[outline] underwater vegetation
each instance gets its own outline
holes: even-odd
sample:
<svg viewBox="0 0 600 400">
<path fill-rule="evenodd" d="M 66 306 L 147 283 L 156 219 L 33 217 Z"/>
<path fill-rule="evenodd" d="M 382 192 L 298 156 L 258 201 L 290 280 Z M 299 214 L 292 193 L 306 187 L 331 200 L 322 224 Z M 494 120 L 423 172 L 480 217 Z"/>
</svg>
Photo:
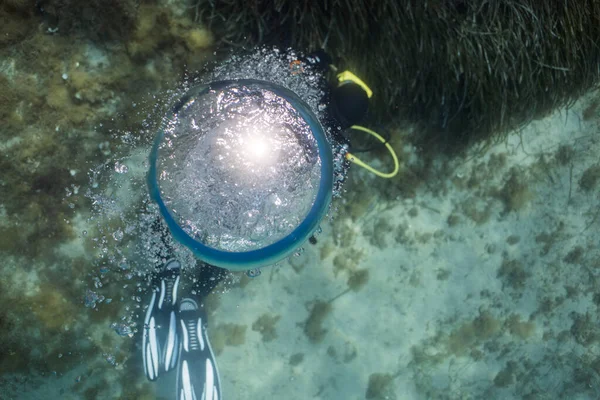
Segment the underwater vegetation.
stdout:
<svg viewBox="0 0 600 400">
<path fill-rule="evenodd" d="M 67 34 L 83 34 L 93 40 L 123 40 L 128 38 L 135 28 L 140 0 L 94 0 L 83 2 L 72 0 L 35 0 L 38 12 L 46 22 L 50 30 Z"/>
<path fill-rule="evenodd" d="M 194 24 L 190 18 L 177 15 L 169 8 L 135 2 L 95 2 L 87 3 L 63 1 L 5 1 L 0 6 L 0 35 L 0 117 L 3 122 L 0 128 L 1 151 L 0 166 L 4 172 L 0 194 L 6 218 L 0 229 L 0 250 L 51 257 L 57 242 L 74 238 L 71 226 L 67 223 L 76 213 L 90 207 L 79 191 L 88 180 L 85 170 L 118 146 L 130 128 L 140 126 L 143 118 L 136 108 L 149 91 L 158 90 L 179 80 L 187 69 L 203 63 L 208 57 L 204 49 L 210 46 L 212 39 L 208 32 Z M 96 126 L 104 128 L 103 133 L 94 132 Z M 63 198 L 70 201 L 56 201 Z"/>
<path fill-rule="evenodd" d="M 241 46 L 272 44 L 310 50 L 323 47 L 366 81 L 375 90 L 373 113 L 385 121 L 390 118 L 418 123 L 422 130 L 423 146 L 461 147 L 474 141 L 493 139 L 534 119 L 542 117 L 557 107 L 569 104 L 598 81 L 600 54 L 597 39 L 600 35 L 600 2 L 593 0 L 556 2 L 551 0 L 466 1 L 458 0 L 387 0 L 367 2 L 361 0 L 339 1 L 238 0 L 219 2 L 196 0 L 196 19 L 207 24 L 219 42 Z"/>
</svg>

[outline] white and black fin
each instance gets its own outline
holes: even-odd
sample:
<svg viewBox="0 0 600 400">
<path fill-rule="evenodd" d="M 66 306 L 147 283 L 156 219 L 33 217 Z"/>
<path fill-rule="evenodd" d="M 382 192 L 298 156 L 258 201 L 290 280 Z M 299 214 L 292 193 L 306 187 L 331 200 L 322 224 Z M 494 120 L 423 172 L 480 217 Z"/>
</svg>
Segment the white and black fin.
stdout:
<svg viewBox="0 0 600 400">
<path fill-rule="evenodd" d="M 180 343 L 177 324 L 178 316 L 178 296 L 180 277 L 180 263 L 174 259 L 165 264 L 164 269 L 153 279 L 153 293 L 144 319 L 143 352 L 144 371 L 148 379 L 152 381 L 156 380 L 160 374 L 172 370 L 177 364 Z"/>
<path fill-rule="evenodd" d="M 181 340 L 180 364 L 178 369 L 177 388 L 177 400 L 218 400 L 222 399 L 220 380 L 214 356 L 206 332 L 206 317 L 204 312 L 193 299 L 185 298 L 181 300 L 179 311 L 179 324 Z"/>
</svg>

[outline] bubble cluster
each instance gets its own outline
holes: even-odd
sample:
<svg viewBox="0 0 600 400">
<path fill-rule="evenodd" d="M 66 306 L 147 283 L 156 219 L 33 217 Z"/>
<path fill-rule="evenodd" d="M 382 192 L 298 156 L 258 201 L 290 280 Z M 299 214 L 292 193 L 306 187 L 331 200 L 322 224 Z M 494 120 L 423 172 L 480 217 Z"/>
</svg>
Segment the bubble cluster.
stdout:
<svg viewBox="0 0 600 400">
<path fill-rule="evenodd" d="M 113 140 L 103 142 L 99 149 L 104 156 L 104 162 L 88 170 L 89 183 L 87 188 L 70 188 L 84 193 L 91 207 L 85 230 L 80 231 L 80 237 L 92 251 L 94 261 L 90 271 L 89 288 L 83 296 L 85 306 L 91 308 L 106 307 L 111 299 L 110 307 L 124 316 L 126 325 L 117 325 L 113 327 L 118 334 L 128 336 L 137 329 L 128 322 L 134 321 L 145 311 L 144 298 L 149 293 L 151 275 L 171 257 L 178 258 L 182 267 L 182 290 L 193 287 L 198 269 L 198 262 L 190 251 L 173 240 L 155 204 L 149 198 L 146 177 L 149 165 L 148 160 L 153 139 L 158 131 L 167 127 L 170 121 L 165 117 L 176 103 L 193 87 L 216 81 L 244 79 L 254 79 L 272 82 L 293 92 L 307 104 L 324 126 L 325 118 L 324 88 L 321 73 L 303 64 L 300 69 L 296 61 L 302 57 L 299 53 L 264 48 L 243 56 L 235 55 L 213 66 L 211 70 L 196 78 L 187 80 L 179 87 L 170 89 L 152 98 L 148 104 L 138 104 L 135 111 L 147 117 L 137 131 L 117 132 Z M 270 160 L 264 153 L 264 142 L 259 142 L 241 155 L 246 158 L 244 166 L 247 172 L 285 175 L 280 171 L 272 171 L 260 162 Z M 333 139 L 333 129 L 325 126 L 325 133 L 333 151 L 334 161 L 334 197 L 338 192 L 345 173 L 344 147 Z M 307 173 L 303 185 L 314 185 L 319 175 L 313 175 L 318 162 L 310 159 L 305 165 Z M 271 191 L 263 201 L 263 206 L 288 201 L 281 190 Z M 294 157 L 294 146 L 307 146 L 311 155 L 315 147 L 309 142 L 291 142 L 289 151 L 283 153 L 285 157 Z M 245 205 L 244 226 L 249 227 L 254 223 L 253 205 Z M 272 116 L 265 113 L 255 125 L 262 131 L 268 133 L 266 126 Z M 244 104 L 220 100 L 221 105 L 229 104 L 233 111 Z M 275 108 L 278 113 L 286 113 L 286 104 L 281 104 Z M 287 143 L 274 141 L 273 145 L 284 148 Z M 287 134 L 285 124 L 281 124 L 276 128 Z M 228 128 L 225 122 L 220 128 L 224 136 Z M 255 179 L 257 191 L 263 183 L 260 179 Z M 194 206 L 201 208 L 203 204 L 200 197 Z M 286 185 L 286 189 L 304 191 L 303 187 L 292 188 Z M 284 224 L 293 224 L 297 222 L 283 218 Z M 202 162 L 190 156 L 186 162 Z M 219 221 L 214 219 L 211 226 L 216 229 Z M 239 123 L 233 118 L 226 123 L 233 124 Z M 298 158 L 297 163 L 306 161 Z M 227 168 L 226 164 L 218 168 Z M 215 184 L 223 183 L 213 180 Z"/>
<path fill-rule="evenodd" d="M 177 221 L 189 234 L 211 247 L 227 251 L 248 251 L 267 246 L 290 234 L 305 217 L 314 203 L 321 178 L 321 162 L 317 142 L 309 126 L 288 101 L 266 88 L 256 84 L 232 85 L 219 90 L 212 90 L 192 96 L 175 115 L 173 122 L 165 133 L 158 152 L 157 171 L 161 196 Z"/>
</svg>

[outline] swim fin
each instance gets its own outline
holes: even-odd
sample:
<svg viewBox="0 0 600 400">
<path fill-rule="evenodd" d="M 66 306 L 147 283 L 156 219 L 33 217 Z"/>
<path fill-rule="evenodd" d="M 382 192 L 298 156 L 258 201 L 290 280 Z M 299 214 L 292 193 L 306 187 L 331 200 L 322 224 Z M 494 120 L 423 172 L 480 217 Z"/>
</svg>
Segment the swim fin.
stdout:
<svg viewBox="0 0 600 400">
<path fill-rule="evenodd" d="M 144 369 L 147 378 L 152 381 L 156 380 L 161 372 L 168 372 L 176 366 L 179 353 L 179 338 L 177 330 L 178 308 L 178 294 L 181 264 L 175 260 L 170 260 L 165 265 L 162 271 L 156 275 L 153 281 L 153 294 L 145 316 L 142 348 Z"/>
<path fill-rule="evenodd" d="M 180 362 L 178 370 L 177 387 L 177 400 L 218 400 L 222 399 L 220 380 L 215 360 L 206 331 L 206 315 L 194 300 L 189 298 L 183 298 L 180 304 L 179 315 L 181 342 Z"/>
</svg>

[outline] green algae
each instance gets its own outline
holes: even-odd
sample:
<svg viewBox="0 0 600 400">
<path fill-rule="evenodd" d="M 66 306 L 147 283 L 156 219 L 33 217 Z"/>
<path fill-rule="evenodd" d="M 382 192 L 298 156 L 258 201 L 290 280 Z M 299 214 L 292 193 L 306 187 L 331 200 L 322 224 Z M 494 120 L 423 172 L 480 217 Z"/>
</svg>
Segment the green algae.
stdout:
<svg viewBox="0 0 600 400">
<path fill-rule="evenodd" d="M 252 325 L 252 330 L 260 333 L 262 338 L 263 342 L 268 342 L 272 341 L 278 337 L 275 326 L 281 317 L 280 315 L 276 315 L 262 314 Z"/>
<path fill-rule="evenodd" d="M 303 362 L 304 358 L 304 354 L 302 353 L 296 353 L 289 357 L 289 365 L 294 366 L 300 365 Z"/>
<path fill-rule="evenodd" d="M 323 328 L 323 323 L 332 310 L 332 306 L 330 302 L 316 301 L 311 307 L 309 316 L 304 323 L 303 333 L 304 333 L 312 343 L 319 343 L 323 341 L 327 332 L 327 329 Z"/>
<path fill-rule="evenodd" d="M 497 276 L 503 279 L 506 285 L 514 289 L 524 289 L 527 280 L 531 275 L 525 268 L 523 264 L 518 260 L 514 260 L 505 259 L 502 263 L 498 271 Z"/>
<path fill-rule="evenodd" d="M 226 323 L 224 324 L 220 324 L 213 328 L 208 332 L 212 348 L 217 356 L 224 351 L 226 346 L 240 346 L 244 344 L 246 340 L 246 334 L 247 326 L 233 323 Z"/>
<path fill-rule="evenodd" d="M 598 182 L 600 179 L 600 164 L 596 164 L 587 168 L 583 173 L 579 181 L 579 186 L 583 191 L 588 192 L 594 190 L 597 186 Z"/>
<path fill-rule="evenodd" d="M 523 172 L 520 171 L 514 167 L 509 170 L 508 177 L 503 185 L 495 195 L 504 203 L 505 212 L 513 212 L 518 211 L 525 207 L 529 203 L 532 198 L 532 194 L 529 188 L 527 180 Z"/>
</svg>

